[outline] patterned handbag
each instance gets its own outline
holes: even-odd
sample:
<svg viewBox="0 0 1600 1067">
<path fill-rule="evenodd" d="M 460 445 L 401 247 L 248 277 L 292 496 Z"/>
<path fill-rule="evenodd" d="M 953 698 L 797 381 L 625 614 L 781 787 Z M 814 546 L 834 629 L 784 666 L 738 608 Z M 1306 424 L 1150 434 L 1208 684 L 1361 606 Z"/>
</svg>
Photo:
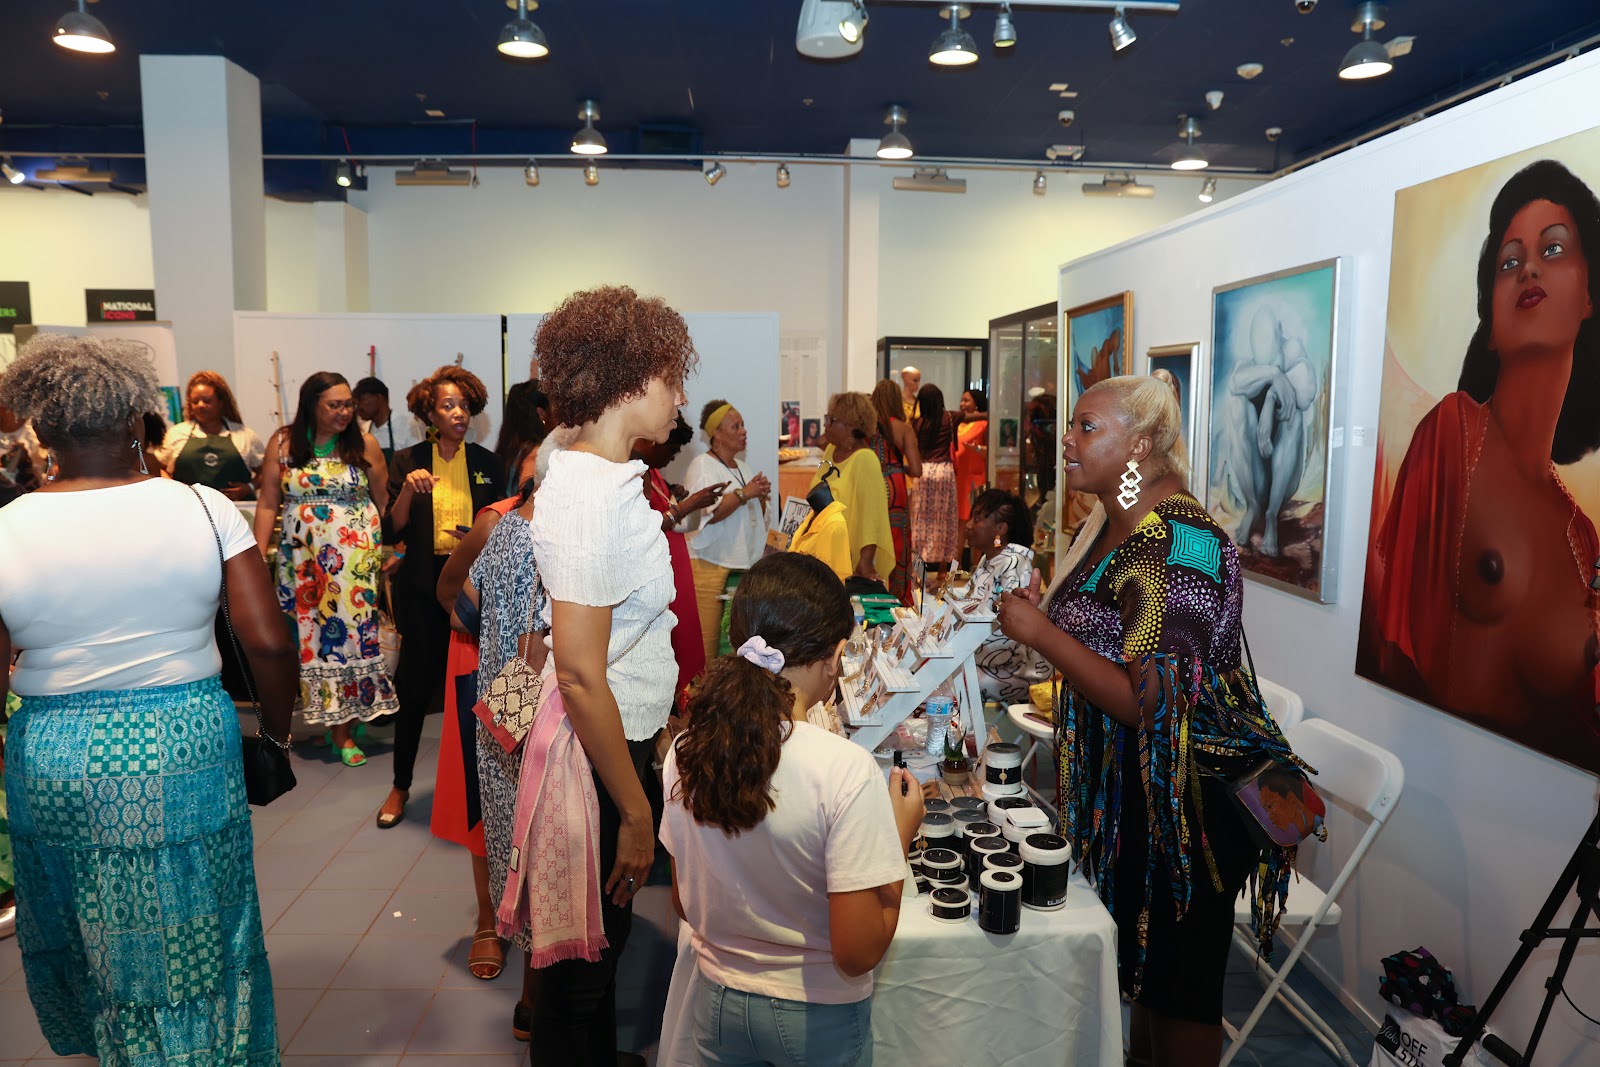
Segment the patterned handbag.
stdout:
<svg viewBox="0 0 1600 1067">
<path fill-rule="evenodd" d="M 542 690 L 542 677 L 524 658 L 519 647 L 518 652 L 510 656 L 472 709 L 486 730 L 508 754 L 516 752 L 527 736 L 539 707 Z M 626 648 L 608 660 L 607 667 L 612 666 L 633 649 L 665 610 L 646 625 Z"/>
</svg>

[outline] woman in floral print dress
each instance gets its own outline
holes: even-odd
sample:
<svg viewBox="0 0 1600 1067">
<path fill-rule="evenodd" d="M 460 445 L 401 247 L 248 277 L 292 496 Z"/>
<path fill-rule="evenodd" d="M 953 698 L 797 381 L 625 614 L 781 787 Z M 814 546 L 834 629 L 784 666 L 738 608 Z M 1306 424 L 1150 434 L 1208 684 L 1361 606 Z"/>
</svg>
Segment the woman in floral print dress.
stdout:
<svg viewBox="0 0 1600 1067">
<path fill-rule="evenodd" d="M 305 379 L 295 420 L 269 441 L 255 529 L 258 544 L 267 555 L 277 514 L 283 514 L 275 569 L 280 607 L 297 623 L 301 683 L 295 709 L 310 725 L 328 727 L 342 763 L 354 767 L 366 762 L 350 726 L 398 710 L 397 697 L 381 657 L 378 635 L 377 584 L 381 560 L 380 514 L 387 495 L 387 470 L 378 442 L 356 426 L 351 389 L 342 374 L 322 371 Z"/>
</svg>

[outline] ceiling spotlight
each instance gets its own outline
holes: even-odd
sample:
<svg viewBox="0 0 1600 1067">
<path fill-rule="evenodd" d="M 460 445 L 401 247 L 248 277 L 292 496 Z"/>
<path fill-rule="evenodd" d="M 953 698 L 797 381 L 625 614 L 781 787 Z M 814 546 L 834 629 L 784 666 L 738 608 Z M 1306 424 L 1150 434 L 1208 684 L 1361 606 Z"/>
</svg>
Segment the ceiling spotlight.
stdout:
<svg viewBox="0 0 1600 1067">
<path fill-rule="evenodd" d="M 596 186 L 599 182 L 599 172 L 596 164 L 590 163 L 583 170 L 585 184 L 589 186 Z"/>
<path fill-rule="evenodd" d="M 1214 200 L 1216 188 L 1216 179 L 1213 177 L 1208 177 L 1203 183 L 1198 195 L 1199 201 L 1203 203 L 1210 203 Z"/>
<path fill-rule="evenodd" d="M 604 137 L 593 125 L 601 116 L 596 104 L 592 99 L 583 101 L 578 117 L 584 121 L 584 125 L 573 137 L 570 150 L 576 154 L 593 156 L 605 154 L 608 150 Z"/>
<path fill-rule="evenodd" d="M 26 174 L 12 165 L 11 159 L 8 157 L 0 161 L 0 174 L 12 185 L 22 184 L 26 179 Z"/>
<path fill-rule="evenodd" d="M 938 36 L 930 49 L 929 62 L 943 66 L 963 66 L 976 62 L 978 58 L 975 40 L 960 25 L 960 19 L 970 13 L 965 4 L 946 4 L 940 17 L 948 16 L 951 26 Z"/>
<path fill-rule="evenodd" d="M 861 41 L 869 19 L 863 0 L 853 0 L 850 12 L 841 19 L 838 26 L 839 35 L 849 44 L 855 44 Z"/>
<path fill-rule="evenodd" d="M 786 165 L 780 163 L 776 172 L 776 183 L 778 188 L 785 188 L 789 187 L 791 179 L 789 170 Z"/>
<path fill-rule="evenodd" d="M 993 41 L 994 46 L 998 48 L 1008 48 L 1014 46 L 1016 42 L 1016 34 L 1012 18 L 1009 1 L 1001 4 L 996 20 Z"/>
<path fill-rule="evenodd" d="M 892 105 L 883 123 L 892 127 L 891 132 L 881 138 L 876 154 L 879 159 L 907 159 L 913 156 L 913 148 L 905 135 L 899 129 L 907 120 L 907 110 L 900 105 Z"/>
<path fill-rule="evenodd" d="M 521 59 L 541 58 L 548 55 L 549 50 L 545 36 L 541 29 L 528 18 L 528 12 L 538 7 L 538 0 L 508 0 L 507 6 L 516 8 L 516 16 L 505 25 L 500 32 L 497 44 L 498 51 L 508 56 Z"/>
<path fill-rule="evenodd" d="M 353 181 L 353 172 L 350 164 L 347 160 L 338 162 L 335 167 L 334 178 L 336 185 L 342 188 L 350 188 Z"/>
<path fill-rule="evenodd" d="M 1114 51 L 1119 52 L 1134 44 L 1138 38 L 1128 22 L 1123 8 L 1118 7 L 1113 18 L 1109 24 L 1110 38 Z"/>
<path fill-rule="evenodd" d="M 1033 191 L 1036 196 L 1043 196 L 1046 194 L 1047 185 L 1046 176 L 1043 171 L 1038 171 L 1033 181 Z"/>
<path fill-rule="evenodd" d="M 1210 90 L 1205 93 L 1205 99 L 1209 108 L 1214 111 L 1219 110 L 1222 104 L 1224 97 L 1223 91 L 1217 90 Z"/>
<path fill-rule="evenodd" d="M 1339 78 L 1347 80 L 1359 80 L 1377 77 L 1388 74 L 1394 67 L 1387 49 L 1380 43 L 1372 39 L 1372 33 L 1385 25 L 1386 7 L 1382 4 L 1367 0 L 1358 5 L 1351 29 L 1362 34 L 1362 41 L 1351 48 L 1342 61 L 1339 71 Z"/>
<path fill-rule="evenodd" d="M 1153 186 L 1138 183 L 1130 174 L 1119 178 L 1108 174 L 1100 183 L 1082 183 L 1082 193 L 1086 196 L 1105 196 L 1151 198 L 1156 194 Z"/>
<path fill-rule="evenodd" d="M 1190 116 L 1180 116 L 1180 135 L 1184 138 L 1186 147 L 1183 153 L 1171 163 L 1172 170 L 1204 170 L 1208 165 L 1208 161 L 1196 151 L 1193 142 L 1201 133 L 1198 120 Z"/>
<path fill-rule="evenodd" d="M 60 46 L 74 51 L 101 54 L 115 52 L 115 47 L 104 24 L 86 11 L 86 3 L 99 0 L 77 0 L 76 10 L 63 15 L 55 25 L 53 39 Z"/>
<path fill-rule="evenodd" d="M 846 36 L 851 30 L 843 24 L 848 20 L 852 20 L 859 10 L 861 31 L 866 27 L 866 13 L 864 7 L 855 0 L 802 0 L 796 29 L 795 46 L 797 52 L 804 56 L 820 59 L 837 59 L 855 54 L 862 49 L 862 40 L 859 32 L 853 40 Z"/>
<path fill-rule="evenodd" d="M 540 181 L 540 176 L 538 168 L 534 162 L 530 161 L 524 167 L 525 184 L 531 187 L 535 187 L 539 185 Z"/>
<path fill-rule="evenodd" d="M 712 166 L 703 172 L 703 176 L 708 185 L 714 186 L 724 177 L 726 173 L 725 169 L 720 162 L 714 162 Z"/>
</svg>

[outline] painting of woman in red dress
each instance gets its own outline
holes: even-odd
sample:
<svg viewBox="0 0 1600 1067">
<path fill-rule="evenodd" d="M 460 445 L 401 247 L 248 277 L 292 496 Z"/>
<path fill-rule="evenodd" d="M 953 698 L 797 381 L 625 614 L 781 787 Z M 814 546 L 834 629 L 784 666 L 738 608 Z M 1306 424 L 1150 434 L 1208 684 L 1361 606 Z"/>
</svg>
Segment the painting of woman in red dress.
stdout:
<svg viewBox="0 0 1600 1067">
<path fill-rule="evenodd" d="M 1392 475 L 1379 458 L 1357 672 L 1557 758 L 1600 772 L 1600 537 L 1578 499 L 1596 500 L 1591 465 L 1576 496 L 1564 479 L 1600 445 L 1600 262 L 1600 203 L 1587 185 L 1559 162 L 1541 159 L 1516 172 L 1494 196 L 1476 272 L 1477 325 L 1461 365 L 1458 386 L 1416 422 L 1402 462 Z M 1400 403 L 1390 376 L 1399 366 L 1392 352 L 1386 363 L 1384 407 Z M 1380 440 L 1380 455 L 1401 442 Z M 1391 334 L 1397 310 L 1391 294 Z"/>
</svg>

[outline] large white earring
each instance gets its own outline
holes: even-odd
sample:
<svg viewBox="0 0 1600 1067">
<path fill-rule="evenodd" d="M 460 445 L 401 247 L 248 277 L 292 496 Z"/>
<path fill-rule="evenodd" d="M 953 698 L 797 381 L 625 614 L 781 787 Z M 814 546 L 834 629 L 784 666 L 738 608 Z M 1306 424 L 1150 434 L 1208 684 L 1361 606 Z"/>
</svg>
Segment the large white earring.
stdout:
<svg viewBox="0 0 1600 1067">
<path fill-rule="evenodd" d="M 1122 491 L 1118 495 L 1117 499 L 1123 510 L 1129 510 L 1137 503 L 1140 493 L 1140 488 L 1143 480 L 1136 461 L 1130 459 L 1127 463 L 1127 471 L 1122 477 L 1119 484 Z"/>
</svg>

